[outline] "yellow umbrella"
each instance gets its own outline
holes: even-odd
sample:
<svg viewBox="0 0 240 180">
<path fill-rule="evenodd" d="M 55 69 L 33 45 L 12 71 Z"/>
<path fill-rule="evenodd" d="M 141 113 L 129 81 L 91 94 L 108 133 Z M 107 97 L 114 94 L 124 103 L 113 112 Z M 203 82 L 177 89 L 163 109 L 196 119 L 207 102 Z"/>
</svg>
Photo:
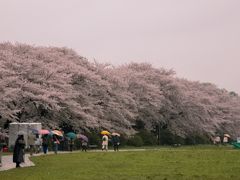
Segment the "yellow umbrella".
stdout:
<svg viewBox="0 0 240 180">
<path fill-rule="evenodd" d="M 103 135 L 109 135 L 111 133 L 105 130 L 100 133 Z"/>
</svg>

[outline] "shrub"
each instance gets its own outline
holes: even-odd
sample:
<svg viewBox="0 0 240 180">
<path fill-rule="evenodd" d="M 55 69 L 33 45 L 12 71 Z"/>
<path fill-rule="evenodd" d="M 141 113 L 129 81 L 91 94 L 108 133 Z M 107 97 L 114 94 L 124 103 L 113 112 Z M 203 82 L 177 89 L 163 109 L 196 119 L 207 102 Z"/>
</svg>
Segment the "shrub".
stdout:
<svg viewBox="0 0 240 180">
<path fill-rule="evenodd" d="M 99 133 L 95 132 L 96 131 L 92 131 L 87 133 L 86 132 L 86 136 L 87 136 L 89 140 L 89 144 L 92 144 L 100 146 L 101 145 L 101 141 L 102 141 L 100 136 Z"/>
<path fill-rule="evenodd" d="M 151 132 L 144 130 L 142 130 L 138 133 L 136 134 L 141 137 L 143 141 L 143 144 L 148 146 L 157 145 L 157 137 L 153 134 Z"/>
<path fill-rule="evenodd" d="M 133 146 L 134 146 L 138 147 L 143 146 L 144 143 L 141 137 L 142 136 L 136 135 L 135 135 L 128 140 L 128 145 Z"/>
<path fill-rule="evenodd" d="M 78 138 L 74 140 L 74 147 L 76 147 L 76 149 L 81 149 L 81 143 L 79 139 Z"/>
<path fill-rule="evenodd" d="M 123 146 L 127 145 L 128 140 L 126 136 L 122 135 L 120 137 L 120 145 Z"/>
<path fill-rule="evenodd" d="M 185 139 L 173 133 L 168 129 L 161 129 L 160 134 L 160 144 L 165 145 L 181 144 L 185 144 Z"/>
<path fill-rule="evenodd" d="M 187 136 L 185 140 L 185 144 L 189 145 L 202 144 L 210 144 L 211 142 L 210 138 L 206 135 L 204 134 L 200 135 L 199 134 L 195 135 Z"/>
<path fill-rule="evenodd" d="M 160 134 L 160 144 L 165 145 L 170 145 L 175 144 L 174 139 L 175 139 L 175 135 L 170 131 L 167 129 L 161 129 Z"/>
</svg>

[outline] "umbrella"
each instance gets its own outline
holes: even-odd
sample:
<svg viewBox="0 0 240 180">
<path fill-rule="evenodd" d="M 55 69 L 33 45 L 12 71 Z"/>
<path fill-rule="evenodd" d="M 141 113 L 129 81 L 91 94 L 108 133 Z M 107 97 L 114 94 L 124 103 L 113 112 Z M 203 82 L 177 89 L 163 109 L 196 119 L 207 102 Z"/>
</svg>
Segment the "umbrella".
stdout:
<svg viewBox="0 0 240 180">
<path fill-rule="evenodd" d="M 226 137 L 230 138 L 230 135 L 228 134 L 224 134 L 224 137 Z"/>
<path fill-rule="evenodd" d="M 76 136 L 80 139 L 85 140 L 83 141 L 88 142 L 88 137 L 84 135 L 80 134 L 79 134 Z"/>
<path fill-rule="evenodd" d="M 106 131 L 102 131 L 101 134 L 104 135 L 109 135 L 111 133 L 109 132 L 105 130 Z"/>
<path fill-rule="evenodd" d="M 69 132 L 65 135 L 71 139 L 74 139 L 78 136 L 76 134 L 72 132 Z"/>
<path fill-rule="evenodd" d="M 31 130 L 33 134 L 39 134 L 39 130 L 30 128 L 30 130 Z"/>
<path fill-rule="evenodd" d="M 33 134 L 39 134 L 39 131 L 35 129 L 33 129 L 31 130 Z"/>
<path fill-rule="evenodd" d="M 120 138 L 120 134 L 115 132 L 114 133 L 113 131 L 112 136 L 119 136 Z"/>
<path fill-rule="evenodd" d="M 43 135 L 50 134 L 50 131 L 45 129 L 42 129 L 38 131 L 38 135 L 39 134 Z"/>
<path fill-rule="evenodd" d="M 63 136 L 63 133 L 61 131 L 57 130 L 53 130 L 52 132 L 51 130 L 51 133 L 56 135 L 59 136 Z"/>
</svg>

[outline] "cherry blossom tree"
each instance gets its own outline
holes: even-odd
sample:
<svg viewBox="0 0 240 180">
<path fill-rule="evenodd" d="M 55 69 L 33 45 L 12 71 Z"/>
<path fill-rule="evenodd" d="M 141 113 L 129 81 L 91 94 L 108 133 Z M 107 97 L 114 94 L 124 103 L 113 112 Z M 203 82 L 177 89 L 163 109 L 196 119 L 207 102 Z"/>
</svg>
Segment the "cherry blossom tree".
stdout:
<svg viewBox="0 0 240 180">
<path fill-rule="evenodd" d="M 217 88 L 214 84 L 195 82 L 177 78 L 174 71 L 161 68 L 157 69 L 146 63 L 131 63 L 116 67 L 109 64 L 103 64 L 95 62 L 90 62 L 85 58 L 78 55 L 73 50 L 65 48 L 45 47 L 37 47 L 21 44 L 1 43 L 0 49 L 0 127 L 7 121 L 30 122 L 42 122 L 44 126 L 55 127 L 67 122 L 75 129 L 102 129 L 115 130 L 127 134 L 132 134 L 136 132 L 136 123 L 143 122 L 145 130 L 152 131 L 158 124 L 164 124 L 168 131 L 179 136 L 184 137 L 194 134 L 206 134 L 212 137 L 217 132 L 221 132 L 228 133 L 234 137 L 239 136 L 240 120 L 240 98 L 236 93 Z"/>
</svg>

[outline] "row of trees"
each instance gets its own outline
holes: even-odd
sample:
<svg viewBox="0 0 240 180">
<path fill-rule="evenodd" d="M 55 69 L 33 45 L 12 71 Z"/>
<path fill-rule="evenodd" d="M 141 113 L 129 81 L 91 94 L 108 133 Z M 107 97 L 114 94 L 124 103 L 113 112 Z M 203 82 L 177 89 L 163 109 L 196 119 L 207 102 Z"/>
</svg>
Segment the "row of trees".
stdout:
<svg viewBox="0 0 240 180">
<path fill-rule="evenodd" d="M 223 89 L 218 89 L 214 84 L 194 82 L 177 78 L 172 70 L 159 69 L 153 68 L 150 64 L 140 63 L 142 64 L 133 63 L 116 67 L 108 64 L 92 63 L 85 58 L 77 55 L 73 50 L 65 48 L 43 47 L 36 47 L 20 44 L 1 43 L 0 46 L 0 126 L 6 126 L 10 122 L 16 121 L 21 122 L 41 122 L 46 126 L 54 128 L 60 126 L 65 123 L 71 125 L 75 130 L 80 131 L 84 130 L 88 131 L 95 130 L 107 129 L 111 131 L 118 131 L 127 136 L 141 131 L 138 126 L 143 122 L 145 130 L 150 133 L 159 129 L 166 134 L 170 134 L 176 139 L 187 138 L 193 136 L 212 136 L 219 132 L 225 132 L 230 134 L 234 137 L 239 136 L 240 120 L 240 98 L 236 93 L 227 91 Z M 155 134 L 155 137 L 165 136 L 159 132 Z"/>
</svg>

